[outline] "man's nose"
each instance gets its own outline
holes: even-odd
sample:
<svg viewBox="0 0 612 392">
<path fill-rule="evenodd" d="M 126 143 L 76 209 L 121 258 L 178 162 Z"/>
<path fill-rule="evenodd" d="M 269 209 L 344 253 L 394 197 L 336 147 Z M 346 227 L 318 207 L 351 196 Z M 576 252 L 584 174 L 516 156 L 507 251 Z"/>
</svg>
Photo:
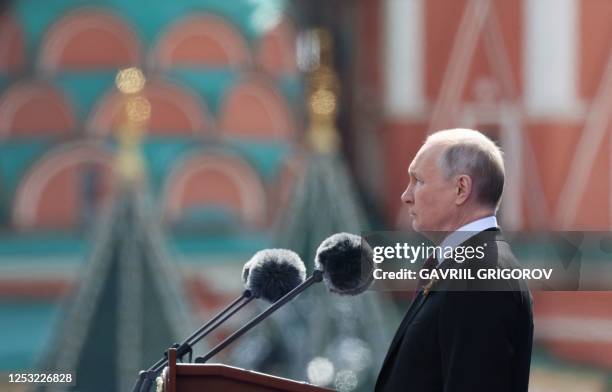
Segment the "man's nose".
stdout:
<svg viewBox="0 0 612 392">
<path fill-rule="evenodd" d="M 410 186 L 408 186 L 401 196 L 401 199 L 403 203 L 409 204 L 413 203 L 413 197 L 412 192 L 410 188 Z"/>
</svg>

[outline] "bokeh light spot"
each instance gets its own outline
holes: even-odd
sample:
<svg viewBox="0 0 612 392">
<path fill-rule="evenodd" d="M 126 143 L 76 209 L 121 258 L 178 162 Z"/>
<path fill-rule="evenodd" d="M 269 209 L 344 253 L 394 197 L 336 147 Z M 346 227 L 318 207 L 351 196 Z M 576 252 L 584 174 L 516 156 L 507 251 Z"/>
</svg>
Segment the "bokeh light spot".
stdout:
<svg viewBox="0 0 612 392">
<path fill-rule="evenodd" d="M 332 382 L 334 378 L 334 366 L 332 362 L 328 359 L 323 357 L 314 357 L 310 362 L 307 367 L 307 372 L 308 378 L 311 383 L 315 385 L 322 386 L 326 385 Z"/>
<path fill-rule="evenodd" d="M 140 92 L 144 87 L 146 80 L 142 71 L 138 68 L 134 67 L 130 67 L 119 71 L 117 74 L 115 81 L 116 86 L 122 93 L 127 94 L 132 94 Z"/>
</svg>

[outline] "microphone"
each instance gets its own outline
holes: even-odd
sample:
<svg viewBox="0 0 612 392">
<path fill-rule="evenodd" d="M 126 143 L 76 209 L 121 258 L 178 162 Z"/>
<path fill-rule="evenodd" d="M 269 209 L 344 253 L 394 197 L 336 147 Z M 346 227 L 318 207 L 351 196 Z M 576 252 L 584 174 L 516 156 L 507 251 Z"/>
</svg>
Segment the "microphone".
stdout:
<svg viewBox="0 0 612 392">
<path fill-rule="evenodd" d="M 337 233 L 324 240 L 317 250 L 315 258 L 315 270 L 311 276 L 279 299 L 257 316 L 212 349 L 204 356 L 196 358 L 195 362 L 204 363 L 289 301 L 315 283 L 324 281 L 330 291 L 343 295 L 357 295 L 366 290 L 373 281 L 373 273 L 374 267 L 372 250 L 369 244 L 359 236 L 347 233 Z M 252 279 L 253 273 L 247 273 L 248 279 Z"/>
<path fill-rule="evenodd" d="M 305 264 L 295 252 L 285 249 L 267 249 L 258 252 L 245 265 L 243 269 L 243 278 L 246 282 L 246 286 L 253 294 L 254 298 L 261 298 L 272 303 L 284 296 L 304 281 L 306 276 L 306 271 Z"/>
<path fill-rule="evenodd" d="M 198 337 L 194 344 L 212 332 L 239 310 L 247 304 L 254 298 L 261 298 L 272 303 L 293 289 L 305 280 L 305 265 L 296 253 L 286 249 L 267 249 L 258 252 L 244 264 L 242 272 L 242 279 L 245 289 L 241 296 L 193 334 L 190 338 Z M 232 309 L 241 299 L 247 299 L 238 306 Z M 176 358 L 180 358 L 178 348 Z"/>
<path fill-rule="evenodd" d="M 192 353 L 192 346 L 208 335 L 228 319 L 245 306 L 254 298 L 261 298 L 269 302 L 275 302 L 295 288 L 305 280 L 306 269 L 304 263 L 296 253 L 286 249 L 267 249 L 258 252 L 248 261 L 244 265 L 242 271 L 242 279 L 245 289 L 242 294 L 180 344 L 175 344 L 171 347 L 177 349 L 177 358 L 181 358 L 187 353 Z M 139 372 L 139 378 L 132 391 L 148 391 L 151 385 L 153 377 L 167 364 L 167 356 L 165 356 L 147 370 Z"/>
<path fill-rule="evenodd" d="M 329 291 L 342 295 L 358 295 L 367 289 L 372 283 L 374 279 L 373 274 L 374 267 L 373 260 L 373 252 L 369 244 L 359 236 L 348 233 L 338 233 L 329 237 L 323 241 L 317 250 L 315 258 L 315 268 L 319 270 L 323 271 L 323 280 Z"/>
</svg>

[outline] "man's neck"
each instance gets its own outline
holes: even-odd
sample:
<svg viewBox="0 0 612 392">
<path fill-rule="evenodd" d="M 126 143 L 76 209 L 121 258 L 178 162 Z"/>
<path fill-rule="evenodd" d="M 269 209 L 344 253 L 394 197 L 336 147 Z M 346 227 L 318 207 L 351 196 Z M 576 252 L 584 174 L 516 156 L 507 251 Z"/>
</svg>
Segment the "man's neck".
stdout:
<svg viewBox="0 0 612 392">
<path fill-rule="evenodd" d="M 447 231 L 450 233 L 456 231 L 462 227 L 472 222 L 491 216 L 495 216 L 495 212 L 491 210 L 481 210 L 465 216 L 458 219 L 456 224 L 454 224 L 452 229 Z"/>
<path fill-rule="evenodd" d="M 448 235 L 454 232 L 468 224 L 490 216 L 495 216 L 495 211 L 488 209 L 480 209 L 469 214 L 465 214 L 456 218 L 453 222 L 444 229 L 438 231 L 425 233 L 425 236 L 431 240 L 434 243 L 439 245 Z"/>
</svg>

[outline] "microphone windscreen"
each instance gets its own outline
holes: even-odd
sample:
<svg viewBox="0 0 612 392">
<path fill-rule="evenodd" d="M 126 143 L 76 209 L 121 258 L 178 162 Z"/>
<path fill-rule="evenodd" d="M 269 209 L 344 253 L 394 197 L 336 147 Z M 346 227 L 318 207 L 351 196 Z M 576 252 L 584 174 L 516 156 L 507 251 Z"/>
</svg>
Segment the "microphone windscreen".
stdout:
<svg viewBox="0 0 612 392">
<path fill-rule="evenodd" d="M 258 252 L 245 264 L 245 268 L 248 267 L 246 282 L 246 288 L 251 291 L 254 297 L 258 298 L 262 298 L 270 302 L 275 302 L 300 284 L 305 281 L 306 271 L 304 263 L 301 259 L 295 252 L 285 249 L 267 249 Z"/>
<path fill-rule="evenodd" d="M 369 244 L 359 236 L 348 233 L 338 233 L 331 236 L 322 242 L 317 251 L 315 259 L 315 268 L 319 270 L 323 271 L 323 280 L 330 291 L 344 295 L 356 295 L 361 293 L 367 289 L 373 281 L 373 273 L 374 267 L 372 250 Z"/>
<path fill-rule="evenodd" d="M 241 277 L 243 284 L 246 286 L 248 279 L 250 271 L 251 265 L 253 258 L 252 258 L 246 262 L 243 267 Z"/>
</svg>

